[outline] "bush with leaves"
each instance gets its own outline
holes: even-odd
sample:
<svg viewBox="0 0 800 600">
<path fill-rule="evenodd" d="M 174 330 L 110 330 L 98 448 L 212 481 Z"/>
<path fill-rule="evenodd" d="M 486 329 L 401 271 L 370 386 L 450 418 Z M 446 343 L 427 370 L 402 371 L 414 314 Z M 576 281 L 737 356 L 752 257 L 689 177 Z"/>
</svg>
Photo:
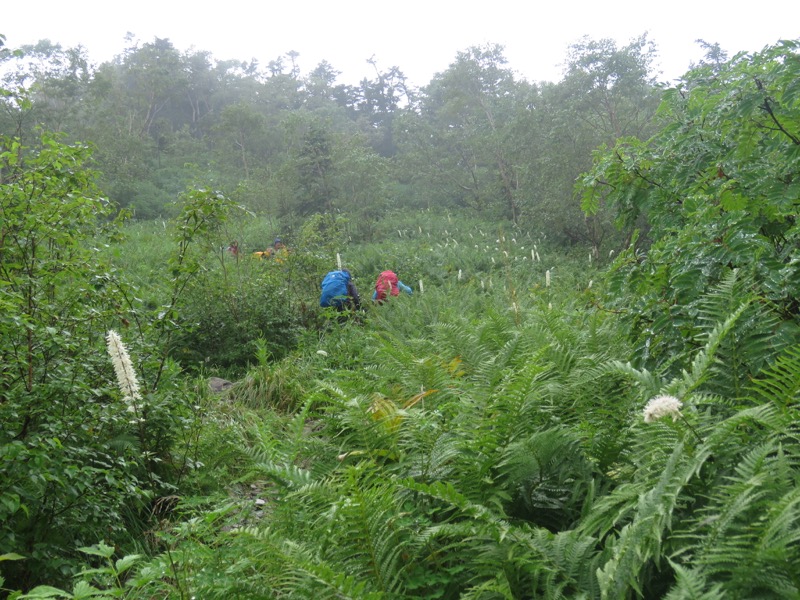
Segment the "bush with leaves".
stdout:
<svg viewBox="0 0 800 600">
<path fill-rule="evenodd" d="M 291 349 L 297 336 L 297 319 L 288 295 L 284 278 L 266 265 L 250 264 L 241 270 L 237 281 L 219 282 L 207 277 L 197 277 L 183 294 L 180 316 L 181 330 L 174 339 L 174 357 L 187 367 L 196 368 L 205 365 L 226 369 L 241 369 L 254 361 L 257 340 L 265 340 L 270 354 L 275 359 L 279 359 Z"/>
<path fill-rule="evenodd" d="M 643 215 L 648 221 L 651 244 L 634 243 L 621 254 L 611 272 L 607 307 L 624 312 L 638 346 L 637 357 L 639 365 L 665 365 L 697 335 L 697 317 L 704 294 L 737 268 L 775 320 L 760 330 L 773 338 L 770 347 L 762 345 L 755 360 L 769 359 L 798 339 L 800 314 L 796 294 L 800 281 L 800 233 L 796 219 L 800 189 L 800 69 L 796 41 L 787 40 L 751 55 L 740 54 L 728 62 L 705 64 L 689 72 L 675 89 L 669 90 L 660 109 L 663 128 L 647 142 L 629 138 L 619 140 L 613 149 L 597 152 L 594 168 L 582 178 L 584 209 L 594 214 L 604 201 L 616 206 L 621 223 L 630 226 Z"/>
<path fill-rule="evenodd" d="M 24 556 L 25 560 L 1 565 L 9 580 L 17 584 L 59 579 L 74 569 L 73 544 L 93 541 L 109 534 L 127 538 L 128 520 L 154 491 L 128 412 L 115 400 L 110 367 L 103 350 L 106 327 L 120 323 L 122 298 L 111 281 L 115 275 L 99 257 L 98 245 L 115 231 L 110 218 L 112 209 L 94 187 L 94 174 L 85 167 L 90 151 L 83 145 L 66 145 L 46 134 L 37 148 L 25 148 L 14 138 L 0 138 L 0 159 L 4 177 L 0 187 L 0 280 L 0 423 L 0 499 L 0 547 Z"/>
<path fill-rule="evenodd" d="M 23 586 L 42 581 L 56 583 L 69 578 L 81 562 L 74 548 L 108 538 L 122 546 L 137 543 L 151 516 L 147 507 L 154 499 L 172 493 L 187 471 L 198 466 L 189 456 L 202 420 L 168 355 L 175 304 L 197 267 L 189 252 L 197 227 L 219 209 L 206 202 L 184 222 L 176 261 L 172 263 L 171 298 L 151 322 L 123 274 L 113 268 L 103 247 L 119 240 L 113 208 L 95 187 L 96 174 L 86 167 L 91 152 L 82 144 L 65 145 L 46 133 L 38 146 L 27 148 L 14 138 L 0 138 L 0 166 L 5 174 L 0 189 L 0 309 L 0 457 L 0 546 L 24 558 L 0 564 L 9 584 Z M 123 328 L 125 341 L 132 349 L 131 368 L 141 379 L 137 402 L 132 405 L 114 385 L 114 371 L 105 350 L 107 330 Z"/>
</svg>

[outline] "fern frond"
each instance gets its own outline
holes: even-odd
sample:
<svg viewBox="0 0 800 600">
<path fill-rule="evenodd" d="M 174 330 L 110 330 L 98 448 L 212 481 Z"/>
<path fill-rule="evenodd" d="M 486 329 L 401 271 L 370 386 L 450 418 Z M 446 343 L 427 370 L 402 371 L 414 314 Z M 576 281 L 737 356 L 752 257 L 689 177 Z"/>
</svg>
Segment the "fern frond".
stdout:
<svg viewBox="0 0 800 600">
<path fill-rule="evenodd" d="M 800 346 L 796 346 L 787 350 L 767 369 L 759 374 L 758 378 L 751 383 L 750 390 L 759 400 L 776 404 L 783 407 L 795 404 L 800 398 Z"/>
<path fill-rule="evenodd" d="M 677 506 L 684 489 L 697 474 L 710 455 L 709 450 L 699 448 L 689 457 L 683 443 L 677 443 L 654 487 L 639 495 L 632 521 L 621 529 L 617 538 L 609 544 L 611 556 L 597 573 L 603 597 L 614 598 L 625 598 L 631 588 L 642 595 L 642 571 L 651 560 L 658 564 L 661 557 L 661 546 L 666 533 L 671 529 L 673 513 Z"/>
<path fill-rule="evenodd" d="M 266 583 L 277 597 L 298 598 L 319 598 L 334 600 L 342 599 L 355 600 L 382 600 L 385 596 L 384 592 L 369 587 L 368 581 L 353 575 L 318 557 L 308 548 L 295 542 L 284 539 L 271 529 L 250 528 L 237 530 L 236 535 L 249 537 L 255 543 L 247 545 L 253 558 L 257 561 L 253 566 L 259 566 L 269 577 Z"/>
<path fill-rule="evenodd" d="M 608 373 L 618 373 L 629 377 L 638 383 L 644 393 L 645 397 L 651 397 L 658 394 L 662 386 L 661 379 L 646 369 L 644 368 L 638 369 L 632 366 L 631 362 L 625 363 L 618 361 L 611 361 L 605 365 L 600 366 L 596 371 L 598 375 Z"/>
<path fill-rule="evenodd" d="M 687 569 L 679 564 L 670 561 L 670 565 L 675 573 L 676 578 L 676 582 L 664 599 L 665 600 L 725 600 L 726 596 L 719 584 L 709 587 L 707 582 L 701 571 Z"/>
<path fill-rule="evenodd" d="M 525 439 L 513 443 L 504 449 L 497 466 L 500 481 L 512 499 L 510 513 L 519 518 L 523 518 L 552 530 L 563 530 L 579 516 L 582 503 L 592 479 L 592 469 L 582 452 L 579 439 L 567 429 L 555 428 L 534 433 Z"/>
<path fill-rule="evenodd" d="M 346 474 L 346 479 L 341 490 L 342 494 L 319 520 L 315 527 L 332 532 L 327 552 L 330 557 L 347 566 L 347 573 L 358 573 L 360 578 L 372 582 L 372 588 L 391 594 L 397 592 L 403 584 L 403 562 L 401 558 L 411 540 L 405 528 L 399 525 L 395 505 L 395 488 L 394 484 L 365 473 L 356 467 L 350 467 Z"/>
<path fill-rule="evenodd" d="M 707 438 L 706 445 L 718 459 L 710 465 L 710 475 L 716 472 L 704 503 L 676 533 L 676 540 L 683 542 L 681 553 L 700 577 L 726 591 L 742 597 L 774 597 L 795 598 L 800 592 L 800 496 L 797 485 L 800 462 L 800 444 L 793 418 L 773 403 L 738 411 L 735 415 L 715 425 Z"/>
<path fill-rule="evenodd" d="M 711 367 L 714 362 L 716 352 L 725 336 L 729 334 L 738 320 L 750 304 L 750 300 L 743 302 L 723 321 L 716 324 L 713 329 L 709 332 L 703 348 L 696 353 L 689 371 L 684 370 L 680 376 L 674 379 L 666 385 L 663 392 L 680 398 L 684 398 L 701 385 L 709 375 Z"/>
<path fill-rule="evenodd" d="M 441 432 L 432 442 L 429 446 L 417 437 L 407 442 L 409 450 L 408 457 L 404 465 L 404 476 L 412 478 L 419 481 L 430 482 L 437 480 L 446 480 L 454 474 L 457 464 L 465 451 L 464 442 L 460 437 L 450 433 Z M 420 413 L 418 418 L 424 420 L 430 419 L 428 415 Z"/>
</svg>

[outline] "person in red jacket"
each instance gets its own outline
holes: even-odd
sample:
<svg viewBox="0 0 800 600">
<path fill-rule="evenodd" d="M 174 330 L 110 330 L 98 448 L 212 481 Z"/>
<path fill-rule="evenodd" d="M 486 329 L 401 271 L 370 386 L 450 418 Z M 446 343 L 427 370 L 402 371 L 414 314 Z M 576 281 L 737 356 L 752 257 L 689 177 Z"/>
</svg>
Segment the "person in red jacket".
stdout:
<svg viewBox="0 0 800 600">
<path fill-rule="evenodd" d="M 379 275 L 375 285 L 375 290 L 372 297 L 378 304 L 382 304 L 389 296 L 398 296 L 401 291 L 410 295 L 413 294 L 413 290 L 408 286 L 402 283 L 396 274 L 390 270 L 386 270 Z"/>
</svg>

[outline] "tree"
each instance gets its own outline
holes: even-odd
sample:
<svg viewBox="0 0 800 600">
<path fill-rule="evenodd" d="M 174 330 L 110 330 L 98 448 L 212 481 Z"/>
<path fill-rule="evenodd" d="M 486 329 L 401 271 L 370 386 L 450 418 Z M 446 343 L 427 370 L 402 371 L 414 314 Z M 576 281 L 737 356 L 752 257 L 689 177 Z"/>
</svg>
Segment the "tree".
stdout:
<svg viewBox="0 0 800 600">
<path fill-rule="evenodd" d="M 385 214 L 389 204 L 390 161 L 373 150 L 359 138 L 354 136 L 341 141 L 334 146 L 331 154 L 337 167 L 333 172 L 334 187 L 337 191 L 335 207 L 350 217 L 356 223 L 364 237 L 371 235 L 375 224 Z"/>
<path fill-rule="evenodd" d="M 238 104 L 226 107 L 222 112 L 218 126 L 220 142 L 227 139 L 228 143 L 223 145 L 221 160 L 226 156 L 235 156 L 245 181 L 251 178 L 251 165 L 257 155 L 257 144 L 264 128 L 264 117 L 254 109 L 252 105 Z"/>
<path fill-rule="evenodd" d="M 332 141 L 329 133 L 323 125 L 312 122 L 303 135 L 302 144 L 297 150 L 292 160 L 288 163 L 292 171 L 293 189 L 293 197 L 291 201 L 291 211 L 296 214 L 305 216 L 319 212 L 331 212 L 336 195 L 333 178 L 335 166 L 332 154 Z"/>
<path fill-rule="evenodd" d="M 87 88 L 90 83 L 92 73 L 85 50 L 82 46 L 64 49 L 61 45 L 52 43 L 48 40 L 42 40 L 33 45 L 25 45 L 14 51 L 6 50 L 0 54 L 0 64 L 5 64 L 1 85 L 5 88 L 5 104 L 8 120 L 2 131 L 33 141 L 39 137 L 34 128 L 43 126 L 51 131 L 68 132 L 75 136 L 88 116 L 86 101 Z M 24 105 L 26 110 L 19 110 L 19 105 Z"/>
<path fill-rule="evenodd" d="M 443 187 L 452 202 L 473 207 L 483 211 L 489 210 L 511 220 L 519 219 L 519 174 L 509 154 L 509 141 L 514 134 L 511 128 L 517 99 L 517 85 L 510 70 L 504 67 L 506 62 L 501 45 L 492 45 L 484 47 L 473 47 L 457 54 L 456 60 L 445 72 L 438 74 L 424 90 L 417 106 L 418 117 L 404 119 L 402 126 L 404 147 L 415 168 L 432 188 Z"/>
<path fill-rule="evenodd" d="M 634 138 L 620 138 L 614 147 L 597 153 L 593 169 L 582 178 L 584 209 L 592 215 L 605 201 L 615 208 L 620 225 L 630 227 L 640 219 L 647 219 L 650 239 L 631 245 L 615 265 L 610 305 L 627 313 L 632 335 L 640 345 L 639 360 L 648 365 L 668 361 L 674 350 L 696 336 L 699 325 L 694 318 L 709 291 L 734 279 L 760 299 L 768 314 L 741 320 L 740 339 L 757 332 L 763 337 L 752 339 L 742 360 L 751 373 L 788 343 L 797 341 L 800 310 L 795 291 L 800 283 L 800 237 L 796 217 L 800 203 L 800 64 L 797 41 L 786 41 L 749 56 L 741 53 L 723 65 L 712 61 L 689 71 L 675 88 L 668 91 L 659 111 L 664 120 L 662 128 L 645 143 Z"/>
<path fill-rule="evenodd" d="M 656 56 L 656 47 L 645 34 L 633 40 L 626 46 L 618 49 L 614 40 L 606 39 L 595 41 L 586 37 L 569 47 L 563 86 L 570 95 L 569 101 L 576 117 L 595 132 L 599 141 L 609 144 L 624 136 L 647 137 L 652 130 L 652 117 L 659 100 L 658 88 L 652 66 Z"/>
<path fill-rule="evenodd" d="M 393 136 L 393 126 L 394 120 L 402 105 L 412 100 L 412 94 L 408 87 L 405 76 L 397 65 L 383 72 L 379 70 L 375 56 L 366 61 L 375 68 L 376 78 L 372 80 L 366 78 L 362 80 L 358 88 L 356 106 L 357 112 L 355 116 L 361 125 L 362 134 L 366 136 L 375 151 L 385 157 L 391 157 L 397 152 Z"/>
</svg>

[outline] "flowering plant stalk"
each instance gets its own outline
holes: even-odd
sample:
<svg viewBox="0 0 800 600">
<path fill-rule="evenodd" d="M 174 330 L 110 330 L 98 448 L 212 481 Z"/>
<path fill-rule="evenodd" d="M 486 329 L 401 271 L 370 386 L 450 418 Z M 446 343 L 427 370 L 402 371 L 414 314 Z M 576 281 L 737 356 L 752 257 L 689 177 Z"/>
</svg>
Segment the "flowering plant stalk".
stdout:
<svg viewBox="0 0 800 600">
<path fill-rule="evenodd" d="M 137 377 L 127 350 L 119 335 L 113 330 L 109 330 L 106 335 L 107 347 L 116 375 L 118 386 L 123 396 L 123 401 L 127 403 L 129 412 L 136 412 L 138 407 L 137 402 L 142 400 L 141 394 Z"/>
</svg>

